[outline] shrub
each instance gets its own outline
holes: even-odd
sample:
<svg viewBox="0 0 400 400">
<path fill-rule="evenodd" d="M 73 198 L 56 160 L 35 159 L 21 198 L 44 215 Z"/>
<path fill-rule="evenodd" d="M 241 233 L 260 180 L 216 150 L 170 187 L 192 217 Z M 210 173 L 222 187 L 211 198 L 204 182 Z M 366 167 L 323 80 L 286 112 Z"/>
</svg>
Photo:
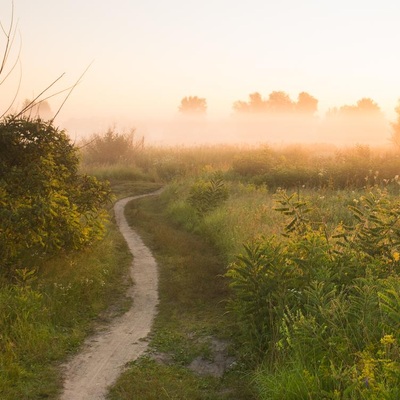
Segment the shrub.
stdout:
<svg viewBox="0 0 400 400">
<path fill-rule="evenodd" d="M 195 209 L 201 215 L 210 211 L 221 205 L 228 197 L 228 191 L 221 177 L 217 174 L 215 174 L 214 177 L 207 181 L 203 180 L 200 180 L 193 184 L 190 190 L 188 201 Z"/>
<path fill-rule="evenodd" d="M 144 143 L 143 138 L 135 141 L 135 129 L 127 133 L 119 133 L 112 129 L 108 129 L 104 135 L 96 134 L 92 135 L 83 147 L 83 158 L 85 163 L 94 164 L 114 164 L 122 162 L 131 161 L 134 159 L 135 152 L 143 148 Z"/>
<path fill-rule="evenodd" d="M 62 249 L 78 249 L 101 237 L 103 233 L 103 222 L 106 215 L 102 206 L 110 197 L 110 191 L 107 185 L 99 182 L 93 177 L 78 174 L 78 159 L 76 150 L 64 131 L 60 131 L 50 123 L 41 120 L 19 119 L 8 117 L 0 123 L 0 271 L 7 271 L 16 263 L 28 262 L 34 255 L 38 256 L 53 253 Z"/>
<path fill-rule="evenodd" d="M 257 242 L 243 245 L 245 250 L 229 268 L 227 273 L 233 293 L 231 309 L 238 317 L 239 339 L 248 361 L 265 362 L 259 387 L 266 388 L 266 382 L 276 382 L 280 385 L 294 373 L 297 387 L 289 387 L 295 392 L 286 392 L 282 385 L 276 395 L 289 398 L 312 398 L 303 396 L 350 399 L 379 398 L 395 399 L 398 395 L 400 362 L 398 347 L 399 317 L 399 229 L 400 203 L 396 198 L 390 199 L 386 192 L 376 189 L 363 196 L 350 208 L 353 214 L 353 222 L 347 226 L 339 224 L 331 235 L 323 222 L 309 220 L 307 203 L 281 192 L 276 196 L 279 206 L 277 210 L 289 217 L 280 240 L 274 237 L 262 238 Z M 287 376 L 282 378 L 282 371 L 287 371 Z"/>
</svg>

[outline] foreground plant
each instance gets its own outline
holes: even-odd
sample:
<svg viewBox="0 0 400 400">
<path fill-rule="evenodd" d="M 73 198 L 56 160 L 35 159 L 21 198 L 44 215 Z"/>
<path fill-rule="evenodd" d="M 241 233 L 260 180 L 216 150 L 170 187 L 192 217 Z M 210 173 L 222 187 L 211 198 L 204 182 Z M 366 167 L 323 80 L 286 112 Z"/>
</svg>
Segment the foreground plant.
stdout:
<svg viewBox="0 0 400 400">
<path fill-rule="evenodd" d="M 104 205 L 110 199 L 111 193 L 107 185 L 90 176 L 80 175 L 78 171 L 78 158 L 76 150 L 64 131 L 58 129 L 49 122 L 19 118 L 8 117 L 0 123 L 0 271 L 4 272 L 22 264 L 29 266 L 32 255 L 42 256 L 64 249 L 79 249 L 102 237 L 106 215 Z"/>
<path fill-rule="evenodd" d="M 279 211 L 290 217 L 284 229 L 282 238 L 262 238 L 245 246 L 245 250 L 230 267 L 227 273 L 234 296 L 230 305 L 237 317 L 241 335 L 239 339 L 245 350 L 245 359 L 263 365 L 257 379 L 262 398 L 269 399 L 292 398 L 363 399 L 398 399 L 400 383 L 400 354 L 398 346 L 400 328 L 399 269 L 400 204 L 397 199 L 390 199 L 385 191 L 375 190 L 359 198 L 351 208 L 354 216 L 353 222 L 347 226 L 340 224 L 329 234 L 326 225 L 319 221 L 308 220 L 308 204 L 283 193 L 278 194 Z M 290 379 L 297 383 L 285 385 Z"/>
</svg>

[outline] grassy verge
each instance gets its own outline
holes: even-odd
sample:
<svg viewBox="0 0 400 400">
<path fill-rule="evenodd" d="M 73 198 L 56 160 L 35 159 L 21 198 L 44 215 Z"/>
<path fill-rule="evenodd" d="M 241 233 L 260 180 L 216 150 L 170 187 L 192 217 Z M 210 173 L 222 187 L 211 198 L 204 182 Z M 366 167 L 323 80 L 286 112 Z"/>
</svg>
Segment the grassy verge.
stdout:
<svg viewBox="0 0 400 400">
<path fill-rule="evenodd" d="M 227 297 L 227 286 L 221 275 L 225 272 L 225 266 L 213 248 L 203 240 L 174 226 L 165 214 L 166 203 L 162 196 L 157 198 L 146 198 L 128 204 L 126 214 L 129 220 L 140 232 L 146 243 L 152 248 L 160 268 L 160 301 L 159 312 L 155 322 L 151 343 L 151 350 L 148 355 L 133 363 L 130 368 L 119 380 L 108 397 L 113 400 L 138 398 L 143 399 L 251 399 L 252 395 L 248 388 L 248 383 L 237 367 L 232 369 L 233 358 L 228 345 L 231 334 L 232 325 L 229 317 L 225 312 L 225 301 Z M 228 367 L 227 373 L 221 374 L 224 367 Z M 216 359 L 220 361 L 219 366 Z"/>
<path fill-rule="evenodd" d="M 102 241 L 79 253 L 64 253 L 46 261 L 38 259 L 34 270 L 21 269 L 17 274 L 17 278 L 15 282 L 0 281 L 0 398 L 4 400 L 55 399 L 60 394 L 62 377 L 59 366 L 68 356 L 78 351 L 84 339 L 98 325 L 123 312 L 129 305 L 125 292 L 129 282 L 128 271 L 131 260 L 127 247 L 111 218 L 107 228 L 107 235 Z M 160 186 L 150 182 L 129 183 L 120 181 L 113 185 L 117 197 L 139 194 L 156 189 Z"/>
<path fill-rule="evenodd" d="M 21 281 L 16 284 L 3 284 L 0 289 L 0 342 L 1 346 L 0 357 L 0 398 L 4 400 L 27 399 L 56 398 L 60 390 L 61 377 L 58 364 L 69 355 L 77 351 L 85 336 L 90 333 L 98 315 L 107 310 L 110 304 L 115 304 L 112 313 L 107 315 L 117 314 L 126 307 L 125 293 L 127 269 L 130 262 L 125 244 L 116 229 L 110 225 L 108 234 L 100 243 L 82 253 L 63 255 L 42 264 L 38 272 L 21 271 Z"/>
</svg>

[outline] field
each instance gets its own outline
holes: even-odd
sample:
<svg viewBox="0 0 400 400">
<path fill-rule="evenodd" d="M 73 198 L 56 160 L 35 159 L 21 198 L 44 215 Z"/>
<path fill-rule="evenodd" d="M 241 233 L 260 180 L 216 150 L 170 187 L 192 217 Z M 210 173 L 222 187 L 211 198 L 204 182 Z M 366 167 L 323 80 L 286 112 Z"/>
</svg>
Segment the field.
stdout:
<svg viewBox="0 0 400 400">
<path fill-rule="evenodd" d="M 161 196 L 131 203 L 125 213 L 156 256 L 160 270 L 160 307 L 151 338 L 149 353 L 131 365 L 110 392 L 109 399 L 187 399 L 398 399 L 400 383 L 400 279 L 400 249 L 399 154 L 393 149 L 375 149 L 364 146 L 339 149 L 328 146 L 291 146 L 283 148 L 219 146 L 191 148 L 137 148 L 119 160 L 97 162 L 82 154 L 81 171 L 110 182 L 115 197 L 147 192 L 164 185 L 165 189 Z M 30 260 L 31 268 L 19 268 L 1 278 L 0 393 L 3 399 L 57 398 L 61 387 L 59 363 L 78 349 L 84 337 L 102 320 L 111 318 L 128 307 L 123 294 L 127 284 L 126 271 L 130 260 L 110 214 L 105 236 L 83 250 L 69 251 Z M 198 366 L 215 366 L 206 373 Z"/>
</svg>

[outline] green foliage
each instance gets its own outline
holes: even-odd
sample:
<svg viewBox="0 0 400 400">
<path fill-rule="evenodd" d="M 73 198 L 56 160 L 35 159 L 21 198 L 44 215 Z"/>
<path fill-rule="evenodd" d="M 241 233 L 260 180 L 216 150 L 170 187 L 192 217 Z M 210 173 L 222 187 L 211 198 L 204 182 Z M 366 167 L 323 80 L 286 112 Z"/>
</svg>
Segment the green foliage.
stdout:
<svg viewBox="0 0 400 400">
<path fill-rule="evenodd" d="M 355 225 L 347 228 L 347 234 L 343 235 L 345 242 L 364 254 L 372 258 L 376 256 L 380 257 L 380 262 L 384 261 L 386 265 L 397 269 L 398 265 L 398 257 L 400 246 L 400 202 L 389 200 L 387 192 L 378 189 L 374 192 L 370 192 L 360 198 L 356 205 L 350 207 L 356 221 Z M 382 272 L 387 273 L 387 271 Z"/>
<path fill-rule="evenodd" d="M 322 221 L 310 221 L 304 216 L 310 212 L 307 203 L 281 192 L 277 194 L 278 210 L 289 218 L 284 227 L 282 241 L 272 237 L 260 239 L 256 244 L 244 245 L 245 252 L 231 264 L 227 273 L 234 296 L 231 301 L 231 307 L 238 319 L 239 337 L 248 361 L 264 361 L 264 366 L 260 386 L 264 388 L 271 382 L 282 379 L 282 371 L 287 371 L 286 380 L 295 375 L 297 386 L 284 387 L 279 383 L 274 394 L 267 390 L 264 398 L 306 398 L 377 399 L 383 398 L 394 399 L 398 395 L 400 359 L 398 348 L 399 316 L 399 264 L 398 238 L 399 200 L 389 197 L 385 191 L 374 190 L 361 197 L 350 208 L 353 214 L 353 222 L 348 225 L 339 224 L 330 236 Z M 295 365 L 297 369 L 291 369 L 289 365 Z"/>
<path fill-rule="evenodd" d="M 104 204 L 110 197 L 110 191 L 106 184 L 98 182 L 94 177 L 78 175 L 78 159 L 76 151 L 64 131 L 60 131 L 50 123 L 41 120 L 15 119 L 10 117 L 0 122 L 0 271 L 7 271 L 15 264 L 26 262 L 33 256 L 50 254 L 63 249 L 77 249 L 87 245 L 101 237 L 104 231 L 103 222 L 105 218 Z"/>
<path fill-rule="evenodd" d="M 76 351 L 86 335 L 92 330 L 93 318 L 112 304 L 114 314 L 121 312 L 120 308 L 125 306 L 126 273 L 131 261 L 128 256 L 124 239 L 110 226 L 108 235 L 102 240 L 83 252 L 79 253 L 63 254 L 41 263 L 39 270 L 23 268 L 15 271 L 15 283 L 8 282 L 0 285 L 0 396 L 2 400 L 56 398 L 60 388 L 61 379 L 59 365 L 67 356 Z M 111 317 L 111 311 L 107 315 Z"/>
<path fill-rule="evenodd" d="M 229 196 L 228 191 L 221 177 L 216 174 L 211 179 L 207 181 L 203 180 L 199 180 L 191 187 L 189 196 L 188 201 L 196 210 L 199 215 L 202 215 L 216 208 L 222 204 Z"/>
<path fill-rule="evenodd" d="M 295 193 L 289 196 L 287 195 L 285 191 L 279 190 L 275 197 L 278 204 L 281 206 L 274 210 L 280 212 L 285 216 L 289 216 L 292 218 L 289 222 L 285 227 L 285 234 L 288 235 L 295 232 L 300 234 L 305 232 L 308 228 L 309 220 L 304 216 L 311 211 L 306 201 L 295 200 Z"/>
<path fill-rule="evenodd" d="M 236 262 L 231 264 L 226 276 L 231 280 L 231 287 L 236 296 L 231 304 L 231 309 L 233 309 L 239 318 L 240 324 L 240 337 L 248 357 L 257 359 L 267 351 L 274 349 L 269 345 L 276 340 L 277 336 L 276 328 L 277 322 L 282 314 L 287 300 L 286 296 L 291 297 L 295 294 L 290 291 L 298 277 L 293 263 L 286 262 L 287 258 L 284 249 L 272 240 L 244 246 L 245 253 L 238 256 Z"/>
</svg>

